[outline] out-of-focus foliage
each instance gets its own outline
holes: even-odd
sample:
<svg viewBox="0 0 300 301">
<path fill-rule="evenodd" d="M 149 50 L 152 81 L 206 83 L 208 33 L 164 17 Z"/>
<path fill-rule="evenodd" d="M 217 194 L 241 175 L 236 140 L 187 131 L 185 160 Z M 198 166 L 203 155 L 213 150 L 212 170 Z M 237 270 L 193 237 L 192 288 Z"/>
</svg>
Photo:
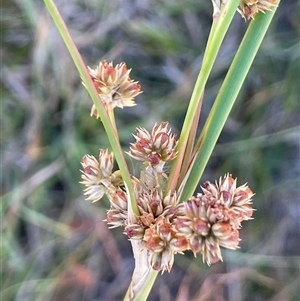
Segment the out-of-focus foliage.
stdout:
<svg viewBox="0 0 300 301">
<path fill-rule="evenodd" d="M 103 201 L 94 204 L 84 201 L 80 179 L 80 160 L 85 153 L 97 155 L 99 148 L 109 147 L 101 122 L 89 116 L 91 101 L 82 85 L 76 69 L 42 2 L 30 0 L 2 1 L 1 14 L 1 130 L 1 186 L 2 198 L 1 235 L 2 301 L 19 300 L 120 300 L 126 291 L 133 268 L 133 260 L 130 244 L 120 230 L 108 230 L 104 219 L 109 202 Z M 241 235 L 242 239 L 240 251 L 225 251 L 224 262 L 208 267 L 190 254 L 176 256 L 172 272 L 159 277 L 148 300 L 231 300 L 298 300 L 300 246 L 299 241 L 299 60 L 299 3 L 295 0 L 282 1 L 279 8 L 216 147 L 203 178 L 212 181 L 228 171 L 237 177 L 240 184 L 247 182 L 256 194 L 254 198 L 255 220 L 245 224 Z M 211 22 L 212 7 L 210 1 L 148 1 L 58 0 L 57 4 L 86 63 L 94 68 L 102 58 L 118 63 L 124 60 L 131 69 L 132 78 L 140 81 L 144 93 L 136 98 L 137 106 L 116 111 L 122 144 L 127 152 L 136 126 L 151 128 L 155 122 L 169 121 L 175 132 L 179 133 L 195 80 L 199 70 Z M 248 24 L 237 14 L 224 42 L 206 90 L 199 131 L 207 115 Z M 133 174 L 137 174 L 139 169 L 127 158 Z"/>
</svg>

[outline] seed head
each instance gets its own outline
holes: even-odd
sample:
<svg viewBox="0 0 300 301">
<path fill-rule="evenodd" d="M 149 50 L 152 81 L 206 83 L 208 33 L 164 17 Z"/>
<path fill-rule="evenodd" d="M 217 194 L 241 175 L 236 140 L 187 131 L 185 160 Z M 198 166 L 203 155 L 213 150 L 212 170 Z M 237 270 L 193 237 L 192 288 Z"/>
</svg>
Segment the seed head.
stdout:
<svg viewBox="0 0 300 301">
<path fill-rule="evenodd" d="M 102 198 L 104 194 L 108 192 L 112 187 L 110 177 L 112 172 L 113 164 L 113 154 L 108 152 L 108 150 L 100 149 L 99 157 L 98 161 L 94 156 L 89 155 L 85 155 L 82 160 L 81 164 L 83 168 L 82 173 L 82 177 L 81 175 L 82 180 L 80 183 L 86 186 L 84 193 L 87 197 L 86 199 L 95 202 Z"/>
<path fill-rule="evenodd" d="M 107 218 L 104 220 L 111 226 L 108 228 L 113 228 L 126 225 L 127 217 L 127 211 L 124 211 L 116 209 L 111 209 L 107 211 Z"/>
<path fill-rule="evenodd" d="M 162 173 L 165 162 L 172 160 L 176 157 L 176 152 L 175 150 L 177 143 L 175 135 L 171 134 L 171 130 L 168 129 L 168 122 L 163 122 L 159 124 L 155 124 L 150 134 L 146 129 L 142 128 L 137 128 L 136 135 L 133 135 L 137 142 L 131 144 L 130 150 L 128 154 L 133 158 L 139 161 L 143 161 L 145 165 L 150 166 L 158 173 Z"/>
<path fill-rule="evenodd" d="M 108 63 L 105 59 L 99 63 L 95 70 L 88 67 L 89 73 L 96 89 L 104 105 L 109 108 L 113 108 L 118 107 L 122 108 L 126 106 L 130 107 L 135 105 L 135 102 L 133 100 L 138 94 L 142 93 L 140 84 L 130 79 L 129 75 L 131 70 L 132 69 L 127 69 L 127 65 L 123 62 L 118 64 L 114 67 L 112 62 Z M 99 118 L 99 115 L 94 105 L 93 106 L 91 112 L 91 116 L 95 115 Z"/>
<path fill-rule="evenodd" d="M 178 215 L 174 223 L 178 232 L 186 235 L 189 242 L 189 247 L 195 254 L 199 252 L 202 253 L 203 258 L 209 265 L 223 259 L 222 258 L 220 246 L 231 249 L 238 249 L 239 241 L 239 229 L 243 220 L 249 220 L 253 212 L 252 203 L 252 199 L 253 194 L 250 188 L 246 184 L 236 188 L 236 180 L 227 174 L 224 178 L 220 178 L 219 183 L 214 184 L 207 181 L 202 189 L 203 193 L 193 197 L 184 203 L 185 207 L 185 214 Z"/>
<path fill-rule="evenodd" d="M 150 228 L 146 229 L 145 234 L 143 239 L 146 243 L 146 247 L 150 253 L 150 265 L 156 270 L 161 270 L 170 272 L 174 261 L 174 254 L 184 252 L 188 247 L 188 241 L 186 237 L 178 232 L 172 223 L 166 218 L 161 217 L 157 220 L 155 225 Z"/>
<path fill-rule="evenodd" d="M 238 10 L 238 11 L 245 20 L 254 19 L 255 14 L 259 12 L 264 12 L 271 10 L 274 6 L 275 8 L 276 4 L 277 0 L 241 0 Z"/>
</svg>

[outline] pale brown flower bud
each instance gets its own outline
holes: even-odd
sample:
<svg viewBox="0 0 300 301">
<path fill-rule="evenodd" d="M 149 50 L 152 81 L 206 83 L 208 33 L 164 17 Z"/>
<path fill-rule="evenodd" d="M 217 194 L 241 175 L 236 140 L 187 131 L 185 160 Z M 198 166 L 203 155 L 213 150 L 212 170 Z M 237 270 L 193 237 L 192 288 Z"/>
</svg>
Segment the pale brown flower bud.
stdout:
<svg viewBox="0 0 300 301">
<path fill-rule="evenodd" d="M 119 189 L 117 189 L 114 193 L 108 196 L 109 198 L 110 203 L 113 208 L 122 211 L 127 211 L 127 199 L 126 194 L 123 190 Z"/>
<path fill-rule="evenodd" d="M 146 129 L 142 128 L 137 128 L 137 132 L 136 135 L 133 135 L 137 142 L 131 144 L 130 151 L 127 153 L 133 158 L 140 161 L 143 161 L 145 165 L 151 166 L 156 173 L 162 173 L 165 162 L 172 160 L 176 157 L 176 153 L 175 149 L 177 144 L 176 138 L 167 127 L 168 127 L 168 122 L 163 122 L 159 124 L 155 124 L 150 134 Z"/>
<path fill-rule="evenodd" d="M 141 213 L 146 212 L 150 213 L 155 217 L 159 216 L 163 211 L 163 205 L 162 200 L 163 202 L 163 196 L 161 190 L 157 189 L 151 189 L 150 191 L 146 191 L 141 194 L 140 195 L 138 199 L 138 205 L 140 209 Z"/>
<path fill-rule="evenodd" d="M 176 192 L 173 192 L 169 191 L 166 196 L 165 196 L 163 200 L 163 204 L 164 208 L 170 207 L 174 207 L 176 206 L 178 202 Z"/>
<path fill-rule="evenodd" d="M 193 233 L 192 226 L 192 219 L 186 216 L 178 216 L 175 220 L 174 224 L 176 228 L 178 231 L 179 232 L 187 236 L 188 236 Z"/>
<path fill-rule="evenodd" d="M 222 259 L 222 257 L 220 247 L 218 241 L 212 236 L 209 237 L 205 239 L 205 243 L 203 246 L 203 260 L 206 261 L 208 265 L 214 264 L 215 263 Z"/>
<path fill-rule="evenodd" d="M 154 228 L 149 228 L 145 230 L 144 240 L 146 241 L 146 248 L 151 251 L 154 252 L 160 252 L 164 249 L 165 245 L 164 241 L 163 241 Z"/>
<path fill-rule="evenodd" d="M 214 184 L 208 181 L 204 183 L 203 194 L 198 194 L 197 197 L 193 197 L 184 203 L 185 214 L 181 211 L 181 215 L 176 218 L 174 224 L 179 234 L 183 234 L 187 236 L 190 248 L 195 254 L 198 252 L 202 253 L 203 260 L 210 264 L 222 260 L 220 246 L 231 249 L 237 249 L 239 242 L 239 234 L 238 230 L 242 221 L 250 218 L 254 209 L 251 207 L 253 194 L 251 190 L 246 184 L 239 187 L 236 186 L 237 181 L 227 174 Z"/>
<path fill-rule="evenodd" d="M 99 157 L 100 169 L 104 178 L 105 176 L 106 178 L 110 176 L 112 172 L 114 159 L 113 158 L 113 153 L 109 153 L 107 149 L 100 149 Z"/>
<path fill-rule="evenodd" d="M 236 228 L 234 231 L 234 229 L 229 233 L 229 236 L 225 237 L 227 236 L 220 235 L 218 241 L 220 245 L 221 246 L 225 248 L 231 249 L 235 249 L 239 248 L 239 240 L 240 242 L 239 236 L 239 232 Z"/>
<path fill-rule="evenodd" d="M 84 193 L 87 197 L 86 199 L 94 202 L 102 198 L 104 194 L 115 190 L 111 182 L 110 178 L 113 166 L 113 154 L 108 152 L 108 150 L 100 149 L 99 160 L 97 160 L 94 156 L 86 155 L 83 158 L 81 164 L 83 168 L 81 179 L 83 180 L 80 183 L 86 186 Z"/>
<path fill-rule="evenodd" d="M 158 271 L 162 269 L 162 252 L 152 252 L 151 255 L 150 260 L 150 264 L 153 269 Z"/>
<path fill-rule="evenodd" d="M 219 222 L 214 224 L 213 223 L 212 229 L 212 233 L 217 237 L 223 237 L 225 238 L 230 236 L 232 231 L 232 228 L 229 222 Z"/>
<path fill-rule="evenodd" d="M 194 232 L 197 234 L 204 236 L 208 235 L 208 234 L 210 230 L 211 226 L 207 219 L 201 218 L 197 218 L 199 219 L 194 219 L 194 220 L 191 226 Z"/>
<path fill-rule="evenodd" d="M 145 242 L 145 247 L 149 250 L 150 254 L 150 264 L 154 269 L 163 271 L 166 270 L 170 271 L 174 260 L 174 254 L 179 252 L 180 253 L 184 251 L 188 248 L 189 244 L 187 238 L 176 230 L 176 227 L 166 218 L 160 216 L 151 227 L 145 230 L 145 234 L 143 239 Z"/>
<path fill-rule="evenodd" d="M 220 220 L 224 217 L 220 216 L 226 214 L 225 211 L 229 208 L 235 212 L 237 216 L 236 217 L 239 221 L 239 222 L 250 219 L 253 213 L 252 202 L 253 193 L 251 189 L 245 184 L 241 186 L 237 187 L 237 183 L 236 179 L 233 179 L 231 175 L 228 174 L 219 180 L 219 184 L 213 184 L 209 182 L 205 182 L 204 186 L 202 190 L 206 196 L 213 196 L 217 200 L 213 206 L 209 210 L 209 217 L 212 222 L 215 219 Z"/>
<path fill-rule="evenodd" d="M 155 252 L 151 253 L 150 258 L 150 264 L 153 269 L 158 271 L 162 270 L 162 274 L 166 269 L 169 273 L 174 263 L 174 253 L 170 250 L 164 250 L 160 252 Z"/>
<path fill-rule="evenodd" d="M 255 14 L 259 12 L 264 12 L 271 10 L 274 6 L 275 8 L 276 4 L 277 0 L 241 0 L 238 10 L 238 11 L 245 20 L 254 19 Z"/>
<path fill-rule="evenodd" d="M 177 252 L 182 252 L 188 249 L 189 246 L 187 238 L 185 236 L 175 235 L 170 241 L 170 247 L 172 251 Z"/>
<path fill-rule="evenodd" d="M 196 258 L 196 253 L 200 252 L 203 253 L 204 246 L 205 242 L 205 238 L 201 236 L 195 235 L 191 235 L 189 238 L 189 246 L 190 248 L 193 252 Z"/>
<path fill-rule="evenodd" d="M 91 78 L 99 95 L 105 106 L 113 108 L 118 107 L 122 108 L 126 106 L 133 106 L 136 104 L 133 100 L 138 94 L 142 93 L 140 85 L 132 80 L 131 80 L 129 76 L 131 69 L 127 69 L 127 67 L 125 63 L 118 64 L 114 67 L 112 62 L 108 63 L 104 60 L 99 63 L 95 70 L 88 67 Z M 91 115 L 95 115 L 99 118 L 99 115 L 94 105 L 91 111 Z"/>
<path fill-rule="evenodd" d="M 113 228 L 126 225 L 125 224 L 125 220 L 126 222 L 127 217 L 125 213 L 119 210 L 115 209 L 112 209 L 107 211 L 107 218 L 104 220 L 111 226 L 108 228 Z"/>
<path fill-rule="evenodd" d="M 170 249 L 164 249 L 161 254 L 162 258 L 161 265 L 161 269 L 163 273 L 166 269 L 169 273 L 170 272 L 174 262 L 174 252 Z"/>
<path fill-rule="evenodd" d="M 138 218 L 142 224 L 146 227 L 149 227 L 154 224 L 155 220 L 153 214 L 151 213 L 143 212 L 143 214 Z"/>
<path fill-rule="evenodd" d="M 127 235 L 129 239 L 137 239 L 139 240 L 143 238 L 144 237 L 145 229 L 141 226 L 138 224 L 134 224 L 130 225 L 127 225 L 124 233 Z"/>
</svg>

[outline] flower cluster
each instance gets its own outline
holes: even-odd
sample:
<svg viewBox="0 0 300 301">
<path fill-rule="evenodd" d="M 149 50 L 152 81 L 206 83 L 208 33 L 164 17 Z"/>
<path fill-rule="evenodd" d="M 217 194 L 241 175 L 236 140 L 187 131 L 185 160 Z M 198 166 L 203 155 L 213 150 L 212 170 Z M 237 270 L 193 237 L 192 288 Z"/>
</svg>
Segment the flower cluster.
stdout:
<svg viewBox="0 0 300 301">
<path fill-rule="evenodd" d="M 137 128 L 136 135 L 133 135 L 137 142 L 131 144 L 130 150 L 128 154 L 133 158 L 139 161 L 143 161 L 145 165 L 150 166 L 158 173 L 162 173 L 165 162 L 172 160 L 176 157 L 176 152 L 175 150 L 177 143 L 175 135 L 171 134 L 171 130 L 168 129 L 168 122 L 163 122 L 159 124 L 155 124 L 150 134 L 146 129 L 142 128 Z"/>
<path fill-rule="evenodd" d="M 242 221 L 250 219 L 253 213 L 253 208 L 251 207 L 253 194 L 250 188 L 246 185 L 236 187 L 236 179 L 233 179 L 231 175 L 227 175 L 217 183 L 206 182 L 202 189 L 203 193 L 200 193 L 185 202 L 179 204 L 175 193 L 169 193 L 164 197 L 158 188 L 152 190 L 148 193 L 141 193 L 138 198 L 139 208 L 141 215 L 138 219 L 137 223 L 126 225 L 125 232 L 130 239 L 138 239 L 144 241 L 144 247 L 149 251 L 150 257 L 150 264 L 154 269 L 171 271 L 175 253 L 181 253 L 186 250 L 192 250 L 194 254 L 201 253 L 204 261 L 209 265 L 223 259 L 222 258 L 220 247 L 231 249 L 237 249 L 240 240 L 238 230 L 240 229 Z"/>
<path fill-rule="evenodd" d="M 108 62 L 104 60 L 99 63 L 95 70 L 88 67 L 89 74 L 102 101 L 106 108 L 112 108 L 118 107 L 122 108 L 126 106 L 130 107 L 135 105 L 135 102 L 133 100 L 138 94 L 142 93 L 140 84 L 130 79 L 129 75 L 132 69 L 128 69 L 124 62 L 118 64 L 114 67 L 112 62 L 108 63 Z M 91 112 L 91 116 L 95 115 L 99 118 L 99 115 L 94 105 L 93 106 Z"/>
<path fill-rule="evenodd" d="M 253 19 L 255 15 L 259 12 L 265 12 L 272 9 L 276 4 L 277 0 L 241 0 L 238 10 L 238 11 L 246 20 Z"/>
<path fill-rule="evenodd" d="M 184 202 L 180 203 L 176 191 L 166 191 L 164 179 L 168 176 L 163 173 L 164 162 L 174 159 L 176 155 L 175 149 L 177 142 L 174 136 L 168 128 L 168 123 L 164 122 L 155 125 L 150 133 L 144 129 L 137 129 L 136 142 L 131 144 L 129 155 L 139 161 L 143 161 L 146 166 L 141 172 L 139 179 L 132 176 L 134 192 L 139 214 L 132 219 L 128 220 L 128 196 L 123 186 L 123 182 L 119 171 L 112 172 L 113 164 L 113 155 L 106 150 L 101 149 L 98 160 L 92 156 L 87 155 L 83 157 L 82 164 L 83 168 L 82 183 L 86 186 L 85 191 L 88 200 L 97 201 L 106 193 L 112 207 L 107 212 L 106 222 L 112 227 L 124 226 L 124 232 L 130 240 L 139 240 L 141 251 L 148 251 L 149 264 L 154 270 L 170 271 L 174 261 L 174 255 L 190 249 L 195 255 L 201 253 L 204 261 L 209 265 L 223 259 L 220 247 L 232 249 L 238 248 L 239 242 L 239 231 L 242 221 L 250 219 L 253 213 L 252 202 L 253 193 L 247 185 L 237 186 L 237 180 L 228 174 L 215 183 L 205 182 L 202 188 L 202 192 Z"/>
<path fill-rule="evenodd" d="M 87 197 L 87 200 L 90 200 L 94 202 L 102 198 L 105 193 L 108 192 L 110 187 L 112 187 L 111 178 L 113 166 L 113 154 L 108 153 L 108 150 L 100 149 L 98 161 L 94 156 L 85 155 L 82 160 L 81 164 L 83 168 L 82 175 L 82 182 L 80 182 L 86 186 L 84 193 Z"/>
<path fill-rule="evenodd" d="M 199 252 L 202 254 L 203 258 L 209 265 L 222 259 L 220 247 L 231 249 L 237 249 L 239 242 L 239 230 L 241 226 L 241 221 L 250 219 L 253 213 L 253 208 L 251 207 L 253 194 L 251 190 L 246 184 L 239 187 L 236 186 L 236 179 L 233 179 L 231 175 L 226 175 L 223 179 L 221 177 L 218 183 L 214 183 L 206 182 L 202 189 L 203 193 L 199 193 L 196 197 L 193 197 L 184 203 L 185 207 L 185 215 L 177 217 L 175 224 L 178 231 L 185 233 L 189 240 L 189 247 L 195 254 Z"/>
</svg>

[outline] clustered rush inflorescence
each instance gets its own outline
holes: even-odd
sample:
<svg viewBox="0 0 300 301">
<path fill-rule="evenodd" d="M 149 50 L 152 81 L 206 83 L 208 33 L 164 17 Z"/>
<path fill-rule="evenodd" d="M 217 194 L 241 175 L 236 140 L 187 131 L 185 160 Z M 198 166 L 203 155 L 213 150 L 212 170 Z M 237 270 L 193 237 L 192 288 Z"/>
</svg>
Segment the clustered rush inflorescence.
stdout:
<svg viewBox="0 0 300 301">
<path fill-rule="evenodd" d="M 171 160 L 176 157 L 176 152 L 175 150 L 177 143 L 175 135 L 171 134 L 171 130 L 168 129 L 168 122 L 163 122 L 159 124 L 155 124 L 152 130 L 151 135 L 147 130 L 143 128 L 137 128 L 135 138 L 136 142 L 131 144 L 129 155 L 133 158 L 144 163 L 144 165 L 151 167 L 156 173 L 161 174 L 164 166 L 166 162 Z"/>
<path fill-rule="evenodd" d="M 252 202 L 253 193 L 247 185 L 237 186 L 237 181 L 229 173 L 215 183 L 205 182 L 201 192 L 187 200 L 179 202 L 178 191 L 167 191 L 168 174 L 166 170 L 166 163 L 173 160 L 177 154 L 176 147 L 178 142 L 175 135 L 170 131 L 168 122 L 162 122 L 154 125 L 150 132 L 143 128 L 136 128 L 135 142 L 131 144 L 128 154 L 135 160 L 143 162 L 144 166 L 138 178 L 131 176 L 134 194 L 139 214 L 129 218 L 129 196 L 126 190 L 119 170 L 113 171 L 114 157 L 107 149 L 100 149 L 98 159 L 90 155 L 85 155 L 82 160 L 82 183 L 86 187 L 84 191 L 87 200 L 94 202 L 100 200 L 105 194 L 110 202 L 110 208 L 107 212 L 106 222 L 112 228 L 121 226 L 130 240 L 138 240 L 141 251 L 148 252 L 148 265 L 157 270 L 170 271 L 174 261 L 174 255 L 191 249 L 195 256 L 202 253 L 203 260 L 209 265 L 222 259 L 220 247 L 232 249 L 238 248 L 239 242 L 239 231 L 242 221 L 250 219 L 253 213 Z M 110 63 L 102 61 L 96 70 L 90 69 L 90 74 L 101 99 L 105 105 L 114 107 L 133 106 L 133 97 L 142 92 L 139 85 L 128 77 L 129 72 L 123 62 L 115 67 Z M 91 112 L 98 117 L 98 115 L 94 107 Z"/>
<path fill-rule="evenodd" d="M 112 62 L 108 63 L 105 59 L 99 63 L 99 65 L 94 69 L 88 68 L 89 73 L 92 80 L 101 100 L 107 109 L 113 109 L 116 107 L 122 108 L 126 106 L 130 107 L 135 105 L 135 102 L 133 101 L 134 97 L 142 93 L 140 84 L 131 79 L 129 76 L 131 69 L 128 69 L 124 62 L 118 64 L 114 67 Z M 94 115 L 98 118 L 100 117 L 94 104 L 91 110 L 91 116 Z"/>
</svg>

